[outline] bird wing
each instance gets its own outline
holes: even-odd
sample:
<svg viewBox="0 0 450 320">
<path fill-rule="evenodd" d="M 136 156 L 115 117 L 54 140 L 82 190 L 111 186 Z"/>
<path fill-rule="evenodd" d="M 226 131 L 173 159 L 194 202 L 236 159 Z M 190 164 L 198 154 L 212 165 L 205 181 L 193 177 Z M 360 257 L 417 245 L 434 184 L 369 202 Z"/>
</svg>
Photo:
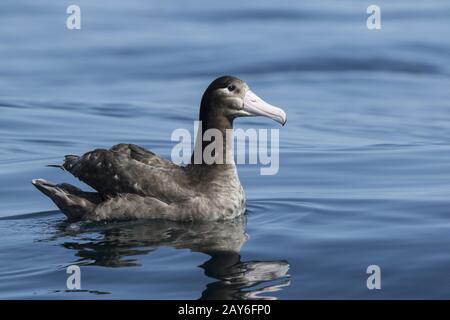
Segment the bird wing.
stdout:
<svg viewBox="0 0 450 320">
<path fill-rule="evenodd" d="M 171 162 L 158 156 L 154 153 L 144 148 L 134 144 L 118 144 L 111 147 L 110 151 L 127 155 L 132 159 L 151 166 L 165 168 L 178 168 L 180 167 Z"/>
<path fill-rule="evenodd" d="M 89 152 L 80 157 L 71 155 L 67 156 L 63 165 L 64 169 L 105 196 L 110 196 L 122 193 L 128 193 L 154 197 L 166 202 L 170 202 L 179 199 L 185 199 L 195 195 L 189 183 L 189 179 L 184 168 L 174 164 L 141 147 L 130 144 L 118 144 L 108 150 L 104 149 L 97 149 Z"/>
</svg>

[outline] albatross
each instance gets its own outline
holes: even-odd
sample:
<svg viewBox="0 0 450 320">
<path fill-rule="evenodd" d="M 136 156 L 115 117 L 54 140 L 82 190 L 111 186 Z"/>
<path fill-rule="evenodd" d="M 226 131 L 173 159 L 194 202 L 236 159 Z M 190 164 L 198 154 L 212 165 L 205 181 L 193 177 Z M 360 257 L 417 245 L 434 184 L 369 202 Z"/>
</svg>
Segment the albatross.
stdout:
<svg viewBox="0 0 450 320">
<path fill-rule="evenodd" d="M 235 165 L 233 160 L 213 163 L 205 160 L 202 151 L 200 161 L 194 161 L 194 154 L 190 164 L 183 166 L 177 165 L 137 145 L 124 143 L 115 145 L 109 149 L 96 149 L 81 156 L 66 155 L 63 164 L 56 166 L 70 173 L 81 181 L 93 188 L 97 192 L 87 192 L 67 183 L 56 184 L 42 179 L 33 179 L 31 184 L 51 199 L 70 221 L 85 220 L 90 221 L 137 219 L 165 219 L 175 221 L 205 221 L 234 219 L 245 212 L 245 194 L 240 182 Z M 286 115 L 283 110 L 267 103 L 252 92 L 244 81 L 232 76 L 224 76 L 214 80 L 207 88 L 201 99 L 199 118 L 201 122 L 202 138 L 204 132 L 210 129 L 219 131 L 223 139 L 219 153 L 226 157 L 231 154 L 231 145 L 226 131 L 233 129 L 233 120 L 239 117 L 262 116 L 269 117 L 282 125 L 286 124 Z M 196 140 L 196 147 L 203 151 L 212 141 Z"/>
</svg>

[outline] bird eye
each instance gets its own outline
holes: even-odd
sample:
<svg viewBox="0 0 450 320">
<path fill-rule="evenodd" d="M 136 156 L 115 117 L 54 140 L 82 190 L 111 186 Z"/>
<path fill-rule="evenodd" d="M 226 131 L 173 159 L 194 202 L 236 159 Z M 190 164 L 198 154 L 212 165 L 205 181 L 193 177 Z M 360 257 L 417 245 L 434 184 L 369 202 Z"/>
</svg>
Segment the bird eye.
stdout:
<svg viewBox="0 0 450 320">
<path fill-rule="evenodd" d="M 229 84 L 228 89 L 230 92 L 235 90 L 236 86 L 235 88 L 235 85 L 230 85 Z"/>
</svg>

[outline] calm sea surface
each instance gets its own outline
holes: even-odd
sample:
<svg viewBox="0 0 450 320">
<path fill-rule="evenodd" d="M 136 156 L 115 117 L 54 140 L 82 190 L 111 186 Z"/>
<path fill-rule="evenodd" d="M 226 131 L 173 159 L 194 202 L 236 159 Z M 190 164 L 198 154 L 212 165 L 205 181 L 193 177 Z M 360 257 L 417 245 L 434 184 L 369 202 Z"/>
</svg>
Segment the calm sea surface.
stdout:
<svg viewBox="0 0 450 320">
<path fill-rule="evenodd" d="M 58 1 L 2 0 L 0 12 L 0 298 L 63 299 L 191 299 L 234 298 L 238 299 L 379 298 L 450 298 L 450 3 L 443 1 L 377 1 L 382 13 L 382 30 L 368 31 L 366 24 L 368 1 L 222 1 L 98 1 L 76 0 L 81 9 L 82 30 L 70 31 L 65 27 L 67 3 Z M 261 176 L 258 165 L 241 165 L 237 168 L 247 195 L 248 209 L 244 220 L 204 224 L 179 224 L 160 221 L 140 221 L 103 224 L 68 224 L 54 205 L 31 185 L 30 180 L 39 177 L 87 188 L 68 174 L 44 165 L 60 162 L 64 154 L 77 154 L 122 142 L 136 143 L 168 158 L 175 143 L 169 137 L 176 127 L 192 131 L 201 95 L 211 80 L 226 73 L 241 77 L 266 101 L 283 107 L 290 120 L 280 131 L 280 169 L 277 175 Z M 66 290 L 66 267 L 75 264 L 81 266 L 81 291 Z M 366 267 L 377 264 L 381 269 L 382 290 L 366 289 Z M 236 128 L 279 128 L 276 123 L 263 118 L 237 119 Z"/>
</svg>

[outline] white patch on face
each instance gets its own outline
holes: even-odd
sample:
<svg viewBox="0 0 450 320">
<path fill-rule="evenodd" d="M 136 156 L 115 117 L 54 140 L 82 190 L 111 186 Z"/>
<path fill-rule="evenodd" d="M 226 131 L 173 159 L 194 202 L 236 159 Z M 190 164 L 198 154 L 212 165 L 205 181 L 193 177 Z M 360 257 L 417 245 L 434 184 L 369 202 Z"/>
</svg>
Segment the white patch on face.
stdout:
<svg viewBox="0 0 450 320">
<path fill-rule="evenodd" d="M 217 91 L 221 92 L 227 95 L 231 95 L 234 93 L 232 92 L 227 88 L 229 87 L 225 87 L 223 88 L 218 88 Z"/>
<path fill-rule="evenodd" d="M 244 107 L 243 106 L 244 103 L 242 98 L 240 97 L 232 97 L 227 100 L 231 100 L 235 103 L 234 104 Z"/>
<path fill-rule="evenodd" d="M 236 94 L 236 89 L 235 89 L 232 91 L 229 90 L 228 87 L 224 87 L 226 88 L 220 88 L 216 90 L 223 93 L 222 94 L 226 95 L 230 97 L 235 96 Z"/>
<path fill-rule="evenodd" d="M 235 95 L 235 92 L 233 91 L 229 91 L 228 87 L 224 87 L 226 88 L 222 88 L 216 89 L 224 95 L 227 96 L 227 101 L 232 101 L 233 105 L 240 106 L 244 107 L 243 106 L 244 102 L 242 97 Z"/>
<path fill-rule="evenodd" d="M 245 116 L 249 115 L 244 110 L 244 99 L 245 93 L 249 90 L 248 86 L 244 83 L 238 85 L 232 92 L 228 88 L 229 86 L 222 88 L 216 89 L 221 96 L 225 99 L 229 107 L 226 111 L 229 116 L 238 117 Z"/>
</svg>

